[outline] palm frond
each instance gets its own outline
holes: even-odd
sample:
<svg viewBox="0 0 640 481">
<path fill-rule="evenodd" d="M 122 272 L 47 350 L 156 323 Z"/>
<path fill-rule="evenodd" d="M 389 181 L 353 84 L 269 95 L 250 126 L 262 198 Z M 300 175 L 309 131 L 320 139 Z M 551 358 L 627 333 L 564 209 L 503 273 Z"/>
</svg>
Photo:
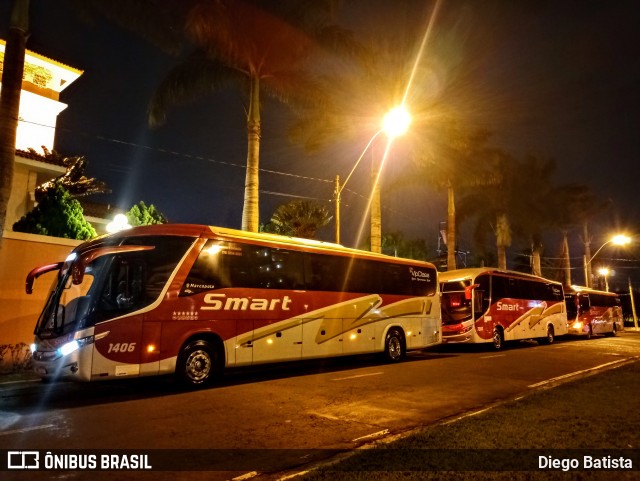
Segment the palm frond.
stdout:
<svg viewBox="0 0 640 481">
<path fill-rule="evenodd" d="M 202 50 L 196 50 L 173 68 L 166 76 L 156 90 L 149 105 L 148 119 L 151 126 L 161 125 L 166 119 L 167 114 L 172 107 L 190 102 L 203 95 L 221 90 L 230 86 L 235 85 L 246 77 L 243 73 L 232 67 L 214 59 L 209 58 Z"/>
</svg>

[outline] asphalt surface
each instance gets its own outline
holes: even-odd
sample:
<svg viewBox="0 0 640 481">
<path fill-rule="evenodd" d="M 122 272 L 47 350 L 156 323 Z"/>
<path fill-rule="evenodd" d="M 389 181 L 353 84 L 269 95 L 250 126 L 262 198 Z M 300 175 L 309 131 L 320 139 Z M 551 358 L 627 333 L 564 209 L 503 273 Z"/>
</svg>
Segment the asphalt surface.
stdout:
<svg viewBox="0 0 640 481">
<path fill-rule="evenodd" d="M 401 479 L 425 479 L 419 468 L 434 462 L 429 474 L 445 471 L 448 466 L 439 464 L 446 457 L 463 449 L 468 452 L 469 446 L 446 442 L 447 437 L 464 441 L 464 435 L 447 433 L 453 425 L 481 432 L 488 443 L 478 446 L 483 452 L 484 464 L 479 476 L 465 478 L 467 471 L 458 468 L 450 479 L 481 479 L 487 475 L 494 461 L 486 456 L 488 450 L 507 450 L 513 462 L 501 467 L 487 479 L 499 479 L 515 468 L 518 476 L 508 476 L 503 479 L 520 479 L 521 475 L 530 474 L 529 467 L 537 473 L 526 479 L 566 479 L 640 479 L 640 351 L 636 357 L 609 369 L 587 372 L 577 378 L 559 379 L 521 398 L 498 403 L 473 410 L 419 430 L 428 430 L 431 441 L 422 447 L 419 439 L 412 442 L 410 449 L 414 454 L 422 449 L 434 450 L 433 436 L 446 440 L 437 446 L 441 450 L 437 462 L 430 458 L 422 459 L 420 464 L 398 464 L 392 471 L 405 471 L 411 473 Z M 621 457 L 631 460 L 632 469 L 609 467 L 587 470 L 581 465 L 578 470 L 571 469 L 565 470 L 561 464 L 555 467 L 541 469 L 535 465 L 542 456 L 547 459 L 578 459 L 581 464 L 585 455 Z M 255 474 L 254 478 L 274 480 L 294 476 L 299 479 L 299 473 L 310 472 L 305 475 L 317 480 L 319 468 L 330 469 L 327 479 L 351 479 L 348 468 L 340 468 L 340 457 L 316 466 L 301 466 L 299 470 L 285 473 Z M 516 442 L 511 438 L 501 443 L 506 438 L 501 423 L 487 422 L 488 417 L 511 421 L 518 418 L 525 418 L 529 414 L 543 411 L 549 414 L 537 426 L 538 431 L 523 429 L 525 439 Z M 402 443 L 419 436 L 420 432 L 411 432 L 376 441 L 376 445 L 391 449 L 408 449 Z M 4 381 L 16 382 L 33 380 L 35 375 L 28 373 L 0 375 L 0 390 Z M 567 429 L 566 421 L 568 412 L 582 424 L 581 428 Z M 375 472 L 376 479 L 385 479 L 376 468 L 376 454 L 370 458 L 369 469 Z M 543 431 L 552 439 L 566 439 L 558 443 L 547 443 L 540 435 Z M 579 399 L 579 406 L 566 405 L 568 389 L 573 399 Z M 640 333 L 628 328 L 621 336 L 640 337 Z M 609 392 L 613 395 L 603 403 L 602 392 Z M 554 407 L 544 410 L 542 405 Z M 552 477 L 570 475 L 574 477 Z"/>
</svg>

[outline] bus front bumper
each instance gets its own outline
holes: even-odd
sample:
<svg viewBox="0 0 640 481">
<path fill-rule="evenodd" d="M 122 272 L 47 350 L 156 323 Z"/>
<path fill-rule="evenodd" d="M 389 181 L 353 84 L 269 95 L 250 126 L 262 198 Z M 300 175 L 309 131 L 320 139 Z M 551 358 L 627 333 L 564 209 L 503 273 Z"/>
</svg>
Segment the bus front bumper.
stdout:
<svg viewBox="0 0 640 481">
<path fill-rule="evenodd" d="M 79 347 L 71 352 L 60 352 L 60 348 L 54 351 L 46 350 L 40 350 L 32 348 L 32 361 L 34 372 L 44 380 L 62 379 L 63 378 L 81 381 L 90 381 L 92 354 L 92 346 L 87 347 Z"/>
<path fill-rule="evenodd" d="M 443 332 L 442 341 L 444 343 L 465 343 L 472 342 L 473 335 L 471 331 L 455 334 L 448 334 L 445 332 Z"/>
<path fill-rule="evenodd" d="M 567 334 L 577 336 L 584 336 L 589 334 L 590 329 L 588 325 L 579 321 L 569 324 Z"/>
</svg>

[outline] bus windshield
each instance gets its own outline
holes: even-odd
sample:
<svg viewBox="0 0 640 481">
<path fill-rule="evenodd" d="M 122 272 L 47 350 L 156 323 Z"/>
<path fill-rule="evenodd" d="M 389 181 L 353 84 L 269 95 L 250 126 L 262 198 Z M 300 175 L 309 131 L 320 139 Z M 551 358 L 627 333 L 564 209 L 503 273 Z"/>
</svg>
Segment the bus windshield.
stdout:
<svg viewBox="0 0 640 481">
<path fill-rule="evenodd" d="M 42 339 L 57 337 L 65 334 L 92 326 L 99 322 L 121 316 L 143 308 L 158 299 L 170 276 L 181 258 L 192 244 L 193 239 L 174 237 L 140 238 L 132 237 L 125 240 L 122 245 L 102 245 L 71 257 L 62 265 L 57 279 L 53 282 L 47 301 L 36 326 L 35 334 Z"/>
<path fill-rule="evenodd" d="M 95 282 L 96 277 L 99 277 L 107 262 L 107 257 L 102 257 L 89 264 L 85 268 L 81 283 L 74 284 L 71 265 L 67 262 L 60 272 L 58 277 L 52 284 L 44 310 L 41 314 L 36 327 L 35 334 L 42 338 L 54 337 L 87 327 L 86 322 L 87 316 L 90 310 L 90 299 L 88 295 Z"/>
<path fill-rule="evenodd" d="M 471 292 L 469 288 L 470 284 L 468 279 L 463 281 L 458 281 L 446 282 L 442 284 L 442 301 L 441 305 L 442 315 L 442 321 L 443 325 L 457 324 L 471 319 L 472 315 L 472 300 L 470 294 Z"/>
</svg>

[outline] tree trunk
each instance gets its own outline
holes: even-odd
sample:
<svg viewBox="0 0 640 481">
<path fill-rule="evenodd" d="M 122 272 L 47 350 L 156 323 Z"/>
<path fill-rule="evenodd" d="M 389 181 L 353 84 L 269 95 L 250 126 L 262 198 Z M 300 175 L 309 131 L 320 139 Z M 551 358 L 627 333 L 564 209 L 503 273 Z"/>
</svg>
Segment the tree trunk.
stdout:
<svg viewBox="0 0 640 481">
<path fill-rule="evenodd" d="M 569 253 L 569 247 L 567 233 L 566 231 L 563 231 L 562 252 L 562 258 L 563 280 L 563 285 L 568 286 L 572 285 L 571 274 L 570 260 Z"/>
<path fill-rule="evenodd" d="M 531 235 L 531 244 L 532 258 L 531 262 L 532 272 L 533 275 L 542 276 L 541 265 L 541 255 L 543 246 L 541 238 L 537 235 Z"/>
<path fill-rule="evenodd" d="M 372 167 L 371 174 L 372 190 L 370 208 L 370 248 L 371 252 L 378 253 L 382 252 L 381 214 L 380 174 L 381 163 L 372 146 Z"/>
<path fill-rule="evenodd" d="M 532 250 L 532 274 L 538 276 L 542 276 L 541 267 L 541 250 L 540 246 L 534 246 Z"/>
<path fill-rule="evenodd" d="M 243 212 L 242 217 L 242 230 L 256 233 L 259 229 L 259 155 L 261 132 L 260 107 L 260 82 L 258 77 L 251 77 L 251 88 L 249 104 L 249 109 L 247 115 L 248 143 L 247 161 L 245 187 Z"/>
<path fill-rule="evenodd" d="M 584 268 L 585 274 L 584 287 L 592 287 L 592 273 L 591 262 L 589 262 L 591 259 L 591 252 L 590 247 L 591 239 L 589 235 L 588 228 L 588 223 L 585 221 L 583 224 L 583 232 L 584 254 Z"/>
<path fill-rule="evenodd" d="M 447 188 L 448 199 L 447 214 L 447 271 L 454 270 L 457 268 L 456 263 L 456 220 L 455 209 L 454 188 L 449 180 Z"/>
<path fill-rule="evenodd" d="M 504 213 L 500 213 L 497 217 L 496 235 L 497 241 L 498 263 L 498 268 L 503 269 L 507 269 L 506 249 L 511 245 L 511 231 L 509 221 L 507 215 Z"/>
<path fill-rule="evenodd" d="M 1 242 L 5 226 L 6 216 L 13 178 L 16 146 L 16 135 L 18 124 L 20 102 L 28 25 L 29 0 L 14 0 L 6 43 L 2 77 L 2 88 L 0 94 L 0 242 Z"/>
</svg>

